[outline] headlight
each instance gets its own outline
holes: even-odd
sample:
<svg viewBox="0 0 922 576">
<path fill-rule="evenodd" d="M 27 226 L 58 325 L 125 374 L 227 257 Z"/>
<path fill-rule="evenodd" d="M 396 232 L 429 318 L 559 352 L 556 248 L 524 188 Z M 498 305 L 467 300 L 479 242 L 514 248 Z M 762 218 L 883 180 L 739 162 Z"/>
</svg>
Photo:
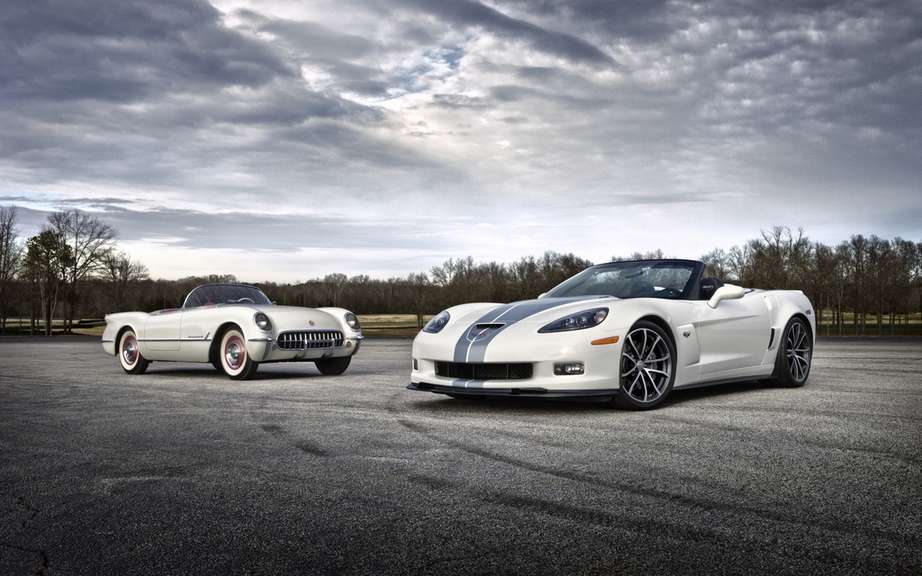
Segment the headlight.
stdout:
<svg viewBox="0 0 922 576">
<path fill-rule="evenodd" d="M 447 311 L 443 311 L 434 317 L 427 323 L 423 329 L 424 332 L 433 333 L 438 333 L 446 326 L 450 319 L 450 315 Z"/>
<path fill-rule="evenodd" d="M 578 330 L 590 328 L 598 325 L 605 320 L 609 311 L 607 308 L 596 308 L 565 317 L 546 325 L 539 330 L 539 333 L 546 333 Z"/>
<path fill-rule="evenodd" d="M 345 320 L 348 326 L 354 330 L 358 332 L 361 328 L 360 323 L 356 315 L 348 311 L 345 315 Z"/>
<path fill-rule="evenodd" d="M 270 330 L 272 326 L 269 318 L 265 313 L 259 312 L 254 315 L 254 320 L 256 324 L 261 330 L 266 331 Z"/>
</svg>

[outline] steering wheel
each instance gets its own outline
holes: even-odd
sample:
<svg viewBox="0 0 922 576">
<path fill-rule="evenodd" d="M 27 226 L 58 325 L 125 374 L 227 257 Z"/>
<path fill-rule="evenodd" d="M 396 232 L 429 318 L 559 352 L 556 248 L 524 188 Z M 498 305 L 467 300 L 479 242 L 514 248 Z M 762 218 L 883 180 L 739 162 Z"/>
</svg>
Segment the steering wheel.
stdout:
<svg viewBox="0 0 922 576">
<path fill-rule="evenodd" d="M 255 301 L 248 297 L 243 297 L 235 301 L 235 303 L 246 303 L 255 304 Z"/>
<path fill-rule="evenodd" d="M 674 298 L 681 295 L 681 291 L 671 287 L 666 287 L 656 293 L 658 297 Z"/>
</svg>

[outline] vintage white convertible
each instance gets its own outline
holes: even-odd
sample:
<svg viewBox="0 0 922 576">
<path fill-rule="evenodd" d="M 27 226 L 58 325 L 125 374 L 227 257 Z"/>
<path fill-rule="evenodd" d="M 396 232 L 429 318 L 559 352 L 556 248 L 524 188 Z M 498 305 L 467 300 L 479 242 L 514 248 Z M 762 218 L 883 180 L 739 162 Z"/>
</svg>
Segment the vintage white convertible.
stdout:
<svg viewBox="0 0 922 576">
<path fill-rule="evenodd" d="M 650 409 L 662 403 L 672 390 L 725 381 L 764 379 L 786 386 L 802 386 L 810 374 L 815 330 L 814 309 L 801 291 L 749 290 L 704 276 L 705 265 L 699 261 L 666 259 L 608 263 L 588 268 L 536 299 L 508 304 L 488 303 L 462 304 L 435 315 L 413 341 L 410 389 L 454 395 L 490 396 L 501 395 L 552 397 L 566 396 L 611 398 L 620 406 L 632 409 Z"/>
<path fill-rule="evenodd" d="M 189 292 L 181 308 L 160 310 L 151 313 L 129 312 L 107 315 L 102 344 L 105 352 L 117 356 L 123 369 L 130 374 L 143 374 L 151 361 L 188 362 L 209 362 L 232 379 L 248 379 L 254 376 L 260 363 L 272 362 L 311 361 L 325 375 L 338 375 L 346 371 L 363 338 L 360 323 L 352 312 L 339 308 L 303 308 L 274 305 L 257 287 L 240 284 L 203 284 Z"/>
</svg>

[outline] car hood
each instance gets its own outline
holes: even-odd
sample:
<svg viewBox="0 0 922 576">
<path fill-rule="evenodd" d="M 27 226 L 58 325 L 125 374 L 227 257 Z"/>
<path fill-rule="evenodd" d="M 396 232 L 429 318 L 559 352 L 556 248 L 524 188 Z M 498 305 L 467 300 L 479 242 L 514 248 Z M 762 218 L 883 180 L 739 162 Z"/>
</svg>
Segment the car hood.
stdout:
<svg viewBox="0 0 922 576">
<path fill-rule="evenodd" d="M 338 329 L 342 328 L 339 320 L 327 312 L 311 308 L 273 305 L 253 305 L 247 307 L 256 312 L 263 312 L 268 316 L 278 330 Z"/>
<path fill-rule="evenodd" d="M 501 323 L 507 325 L 519 323 L 547 323 L 570 314 L 591 308 L 608 306 L 620 301 L 617 297 L 606 296 L 578 296 L 580 297 L 546 298 L 518 301 L 507 304 L 492 304 L 470 305 L 461 308 L 457 317 L 453 313 L 452 324 L 463 325 L 465 329 L 479 323 Z"/>
<path fill-rule="evenodd" d="M 438 340 L 453 348 L 452 358 L 459 362 L 483 362 L 487 348 L 493 339 L 511 333 L 521 333 L 521 328 L 534 327 L 528 333 L 536 333 L 539 328 L 560 318 L 586 310 L 598 307 L 610 307 L 621 301 L 617 298 L 609 296 L 583 296 L 585 297 L 545 298 L 500 304 L 464 305 L 449 310 L 452 318 L 442 331 L 434 335 Z M 420 334 L 425 338 L 431 336 Z"/>
</svg>

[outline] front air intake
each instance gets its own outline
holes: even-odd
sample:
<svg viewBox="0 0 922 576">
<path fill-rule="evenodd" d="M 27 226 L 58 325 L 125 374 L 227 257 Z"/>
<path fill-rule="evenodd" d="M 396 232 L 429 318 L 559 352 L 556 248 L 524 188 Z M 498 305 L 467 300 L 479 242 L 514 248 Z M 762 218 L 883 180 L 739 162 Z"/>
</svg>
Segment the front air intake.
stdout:
<svg viewBox="0 0 922 576">
<path fill-rule="evenodd" d="M 533 368 L 532 363 L 465 363 L 436 361 L 435 366 L 436 375 L 441 377 L 471 380 L 525 380 L 532 378 Z"/>
</svg>

